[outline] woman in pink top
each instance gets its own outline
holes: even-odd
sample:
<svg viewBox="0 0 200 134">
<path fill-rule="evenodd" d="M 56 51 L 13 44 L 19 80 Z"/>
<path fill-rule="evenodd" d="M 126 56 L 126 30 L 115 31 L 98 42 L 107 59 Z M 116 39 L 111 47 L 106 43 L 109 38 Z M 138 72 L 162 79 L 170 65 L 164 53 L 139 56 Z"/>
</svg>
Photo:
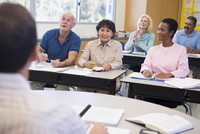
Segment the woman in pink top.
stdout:
<svg viewBox="0 0 200 134">
<path fill-rule="evenodd" d="M 151 77 L 153 76 L 153 72 L 157 72 L 154 74 L 156 79 L 163 79 L 175 77 L 185 77 L 188 75 L 189 71 L 188 60 L 187 53 L 185 47 L 182 46 L 172 42 L 172 39 L 177 29 L 178 25 L 176 21 L 172 19 L 165 19 L 159 24 L 157 32 L 159 42 L 160 41 L 162 41 L 162 44 L 153 47 L 149 50 L 145 60 L 143 64 L 142 65 L 141 70 L 140 72 L 146 77 Z"/>
<path fill-rule="evenodd" d="M 151 47 L 141 68 L 140 72 L 146 77 L 153 77 L 157 79 L 163 79 L 176 77 L 185 77 L 189 74 L 189 70 L 187 53 L 185 47 L 182 46 L 172 42 L 172 39 L 177 29 L 178 25 L 176 21 L 172 19 L 169 18 L 162 20 L 158 27 L 157 33 L 159 42 L 160 40 L 163 43 L 157 46 Z M 144 100 L 163 105 L 168 107 L 175 108 L 179 102 L 177 102 L 166 100 L 150 98 L 145 97 Z"/>
</svg>

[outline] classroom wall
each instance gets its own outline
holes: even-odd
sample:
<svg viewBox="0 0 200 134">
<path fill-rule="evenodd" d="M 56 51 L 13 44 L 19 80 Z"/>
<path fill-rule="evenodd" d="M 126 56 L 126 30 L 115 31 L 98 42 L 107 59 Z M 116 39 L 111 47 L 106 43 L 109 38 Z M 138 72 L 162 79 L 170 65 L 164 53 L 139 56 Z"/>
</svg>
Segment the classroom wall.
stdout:
<svg viewBox="0 0 200 134">
<path fill-rule="evenodd" d="M 125 12 L 126 0 L 116 0 L 116 14 L 115 19 L 116 31 L 123 30 L 124 30 L 124 26 Z M 76 33 L 81 37 L 92 37 L 97 36 L 96 27 L 97 24 L 76 24 L 76 25 L 72 30 Z M 58 28 L 59 28 L 59 24 L 57 23 L 36 23 L 37 30 L 37 34 L 38 38 L 42 38 L 43 34 L 47 31 L 51 29 Z"/>
</svg>

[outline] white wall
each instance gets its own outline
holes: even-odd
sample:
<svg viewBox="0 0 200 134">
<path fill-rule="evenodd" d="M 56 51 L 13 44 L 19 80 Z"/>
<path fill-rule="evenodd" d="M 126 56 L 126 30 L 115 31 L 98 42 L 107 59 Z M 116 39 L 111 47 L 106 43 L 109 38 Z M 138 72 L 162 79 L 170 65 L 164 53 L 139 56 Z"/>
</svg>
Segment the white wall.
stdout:
<svg viewBox="0 0 200 134">
<path fill-rule="evenodd" d="M 125 10 L 126 0 L 116 0 L 116 14 L 115 19 L 116 31 L 123 30 L 124 30 L 124 24 L 125 14 Z M 92 37 L 97 36 L 96 29 L 96 24 L 76 24 L 76 25 L 72 30 L 76 33 L 81 37 Z M 38 38 L 42 38 L 43 34 L 47 31 L 51 29 L 58 28 L 59 28 L 59 24 L 51 23 L 36 23 L 37 30 L 37 34 Z"/>
</svg>

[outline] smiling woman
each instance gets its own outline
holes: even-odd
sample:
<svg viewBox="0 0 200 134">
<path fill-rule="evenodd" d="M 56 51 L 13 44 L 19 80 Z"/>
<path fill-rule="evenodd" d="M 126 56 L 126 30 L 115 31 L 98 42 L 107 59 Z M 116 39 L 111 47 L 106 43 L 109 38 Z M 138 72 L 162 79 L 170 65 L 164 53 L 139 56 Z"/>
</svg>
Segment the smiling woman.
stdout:
<svg viewBox="0 0 200 134">
<path fill-rule="evenodd" d="M 113 36 L 115 32 L 115 25 L 112 21 L 105 19 L 104 19 L 97 24 L 96 28 L 99 39 L 88 42 L 88 43 L 85 48 L 84 51 L 79 59 L 78 64 L 79 66 L 88 68 L 92 69 L 92 68 L 97 66 L 99 67 L 103 67 L 103 71 L 116 70 L 120 70 L 122 66 L 122 56 L 123 58 L 122 51 L 122 46 L 120 42 L 113 40 L 112 39 Z M 86 91 L 95 92 L 95 90 L 93 89 L 88 89 L 78 88 L 78 91 Z M 120 85 L 120 78 L 117 78 L 116 84 L 116 89 L 118 89 Z M 103 91 L 98 89 L 97 92 L 106 93 L 104 92 L 108 93 L 107 91 L 103 92 Z"/>
<path fill-rule="evenodd" d="M 156 72 L 154 78 L 157 79 L 165 79 L 174 77 L 178 78 L 180 77 L 182 78 L 187 76 L 189 72 L 188 61 L 187 52 L 186 54 L 186 49 L 182 46 L 172 42 L 172 39 L 178 27 L 178 25 L 176 21 L 172 19 L 168 18 L 163 20 L 162 20 L 158 27 L 157 33 L 159 42 L 160 41 L 162 41 L 162 44 L 152 47 L 148 52 L 144 62 L 142 65 L 141 70 L 140 72 L 146 77 L 151 77 L 153 76 L 153 72 Z M 171 108 L 175 108 L 180 103 L 178 102 L 160 99 L 151 98 L 145 97 L 144 100 L 166 106 Z"/>
</svg>

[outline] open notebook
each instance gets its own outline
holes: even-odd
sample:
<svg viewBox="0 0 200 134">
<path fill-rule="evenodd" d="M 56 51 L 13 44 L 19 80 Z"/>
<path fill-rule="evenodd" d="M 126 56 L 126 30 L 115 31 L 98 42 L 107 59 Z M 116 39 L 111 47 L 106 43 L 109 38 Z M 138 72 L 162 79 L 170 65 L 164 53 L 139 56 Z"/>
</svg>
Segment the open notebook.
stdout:
<svg viewBox="0 0 200 134">
<path fill-rule="evenodd" d="M 83 120 L 88 123 L 97 123 L 107 125 L 116 126 L 119 122 L 124 112 L 124 109 L 119 109 L 107 108 L 91 106 L 87 111 L 81 118 Z M 71 108 L 78 114 L 79 114 L 84 110 L 86 106 L 82 106 L 70 105 Z"/>
</svg>

